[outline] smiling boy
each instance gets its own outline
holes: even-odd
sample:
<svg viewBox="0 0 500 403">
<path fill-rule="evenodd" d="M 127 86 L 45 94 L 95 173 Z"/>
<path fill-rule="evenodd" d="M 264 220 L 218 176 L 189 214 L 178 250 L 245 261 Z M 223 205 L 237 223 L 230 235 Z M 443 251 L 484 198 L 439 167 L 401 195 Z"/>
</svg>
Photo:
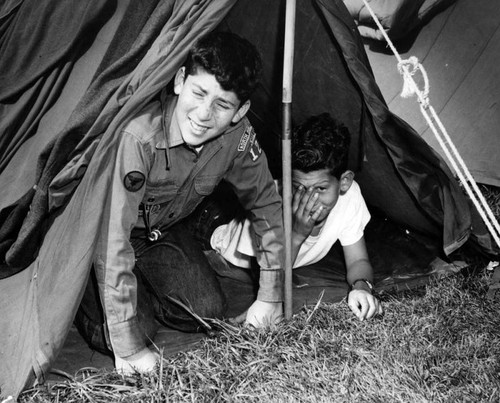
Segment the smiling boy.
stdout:
<svg viewBox="0 0 500 403">
<path fill-rule="evenodd" d="M 354 180 L 354 172 L 347 170 L 350 136 L 347 128 L 325 113 L 317 116 L 313 116 L 295 128 L 292 140 L 292 184 L 293 188 L 292 211 L 292 259 L 294 268 L 306 266 L 320 261 L 329 251 L 335 242 L 340 241 L 343 249 L 347 271 L 346 279 L 350 287 L 348 298 L 349 307 L 360 320 L 369 319 L 383 311 L 379 301 L 373 294 L 373 270 L 369 260 L 364 239 L 364 228 L 371 218 L 358 185 Z M 211 237 L 211 246 L 229 262 L 239 267 L 251 268 L 256 242 L 248 220 L 233 219 L 230 223 L 217 227 Z"/>
<path fill-rule="evenodd" d="M 159 355 L 145 346 L 155 335 L 155 321 L 182 331 L 199 331 L 200 325 L 187 310 L 202 318 L 224 316 L 225 300 L 216 276 L 194 236 L 182 222 L 223 179 L 230 184 L 243 207 L 252 212 L 254 233 L 262 246 L 257 256 L 261 267 L 259 293 L 247 313 L 246 322 L 257 326 L 278 321 L 282 314 L 282 217 L 281 200 L 269 171 L 266 156 L 258 144 L 254 130 L 245 115 L 250 108 L 250 96 L 258 84 L 261 67 L 260 55 L 252 44 L 234 34 L 218 32 L 209 34 L 197 41 L 174 78 L 173 95 L 165 91 L 130 120 L 121 133 L 116 162 L 113 167 L 113 178 L 93 264 L 98 286 L 98 293 L 89 284 L 77 317 L 80 330 L 91 345 L 104 333 L 107 346 L 95 346 L 102 350 L 108 348 L 114 353 L 116 369 L 123 372 L 152 370 L 159 359 Z M 95 295 L 100 295 L 105 326 L 99 324 Z"/>
</svg>

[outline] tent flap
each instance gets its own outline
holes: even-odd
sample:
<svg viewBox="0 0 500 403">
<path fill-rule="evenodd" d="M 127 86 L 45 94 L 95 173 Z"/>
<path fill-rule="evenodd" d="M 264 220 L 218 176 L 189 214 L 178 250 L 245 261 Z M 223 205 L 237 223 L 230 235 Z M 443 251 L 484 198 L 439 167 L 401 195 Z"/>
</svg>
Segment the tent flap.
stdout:
<svg viewBox="0 0 500 403">
<path fill-rule="evenodd" d="M 157 35 L 150 35 L 151 41 L 148 49 L 141 61 L 141 68 L 133 72 L 122 81 L 89 131 L 92 138 L 101 132 L 102 138 L 73 196 L 66 200 L 67 205 L 51 217 L 52 222 L 44 239 L 36 259 L 28 268 L 0 282 L 0 329 L 15 329 L 4 336 L 0 353 L 0 386 L 2 395 L 18 395 L 25 386 L 31 382 L 34 370 L 39 381 L 43 381 L 45 372 L 59 352 L 70 327 L 84 289 L 91 263 L 93 247 L 100 222 L 100 213 L 94 209 L 95 204 L 106 206 L 105 189 L 109 188 L 110 174 L 106 170 L 107 163 L 113 159 L 114 144 L 118 135 L 117 130 L 123 122 L 168 83 L 185 58 L 187 50 L 199 34 L 214 29 L 232 5 L 232 1 L 163 1 L 157 9 L 167 20 L 165 25 L 159 15 L 149 19 L 161 28 Z M 37 303 L 26 305 L 31 318 L 21 317 L 14 307 L 23 306 L 35 297 Z M 26 329 L 20 339 L 17 331 L 18 328 Z M 128 88 L 130 82 L 138 83 L 136 88 Z M 29 282 L 30 277 L 36 278 L 36 283 Z M 12 379 L 12 368 L 18 376 Z M 9 287 L 15 281 L 16 288 Z M 144 68 L 148 63 L 151 68 Z"/>
<path fill-rule="evenodd" d="M 0 21 L 0 112 L 0 173 L 4 169 L 20 146 L 30 137 L 35 134 L 38 123 L 45 112 L 53 105 L 60 93 L 74 63 L 90 45 L 99 29 L 110 17 L 116 8 L 116 0 L 95 0 L 83 2 L 77 0 L 65 1 L 56 0 L 46 3 L 35 0 L 25 0 L 20 4 L 8 2 L 4 6 L 9 16 Z"/>
</svg>

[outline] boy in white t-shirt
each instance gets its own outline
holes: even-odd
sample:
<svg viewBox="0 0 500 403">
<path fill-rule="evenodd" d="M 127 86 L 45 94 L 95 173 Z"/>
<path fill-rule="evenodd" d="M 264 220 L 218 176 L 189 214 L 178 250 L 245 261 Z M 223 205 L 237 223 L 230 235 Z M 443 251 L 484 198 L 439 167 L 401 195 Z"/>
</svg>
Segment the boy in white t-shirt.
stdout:
<svg viewBox="0 0 500 403">
<path fill-rule="evenodd" d="M 320 115 L 311 117 L 295 128 L 292 143 L 292 184 L 293 188 L 292 211 L 292 259 L 294 268 L 306 266 L 319 261 L 326 255 L 337 240 L 342 244 L 347 270 L 347 281 L 351 289 L 348 296 L 348 306 L 360 320 L 369 319 L 383 311 L 380 302 L 373 294 L 373 270 L 369 260 L 364 239 L 364 228 L 370 220 L 370 216 L 358 184 L 354 181 L 354 172 L 347 170 L 350 135 L 346 127 L 332 118 L 329 114 L 325 113 Z M 250 268 L 258 246 L 252 232 L 249 220 L 235 218 L 227 224 L 217 227 L 211 237 L 210 242 L 213 249 L 219 253 L 229 262 L 239 267 Z"/>
</svg>

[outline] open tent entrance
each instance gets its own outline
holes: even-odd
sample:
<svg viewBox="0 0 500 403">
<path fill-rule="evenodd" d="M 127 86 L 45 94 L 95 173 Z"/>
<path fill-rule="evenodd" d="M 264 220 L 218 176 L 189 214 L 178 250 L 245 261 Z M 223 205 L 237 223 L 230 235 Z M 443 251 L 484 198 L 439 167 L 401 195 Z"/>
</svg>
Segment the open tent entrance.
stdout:
<svg viewBox="0 0 500 403">
<path fill-rule="evenodd" d="M 448 214 L 455 206 L 444 207 L 449 191 L 452 199 L 459 198 L 459 191 L 446 166 L 409 126 L 389 112 L 375 83 L 360 39 L 353 31 L 354 26 L 341 2 L 319 1 L 315 2 L 297 2 L 293 94 L 293 120 L 298 123 L 308 116 L 327 111 L 345 122 L 353 135 L 350 156 L 350 167 L 355 173 L 373 217 L 365 235 L 379 285 L 407 287 L 428 279 L 430 272 L 446 268 L 444 248 L 450 251 L 457 247 L 456 236 L 443 235 L 443 221 L 455 219 L 438 213 L 430 206 L 440 204 Z M 260 7 L 260 3 L 238 2 L 218 28 L 237 32 L 254 42 L 264 55 L 264 84 L 253 97 L 250 118 L 259 136 L 259 141 L 271 157 L 271 163 L 276 177 L 280 176 L 281 160 L 273 157 L 281 154 L 281 105 L 280 100 L 284 34 L 285 2 Z M 318 280 L 317 275 L 325 268 L 326 284 L 341 282 L 341 293 L 334 296 L 336 300 L 345 296 L 346 288 L 342 259 L 334 249 L 328 258 L 333 259 L 309 270 L 313 278 L 308 278 L 307 269 L 294 270 L 294 277 L 310 284 L 325 284 L 325 278 Z M 330 266 L 336 258 L 339 272 L 334 274 Z M 437 188 L 447 188 L 441 196 Z M 457 208 L 469 212 L 465 204 Z M 328 278 L 329 273 L 333 276 L 330 283 Z M 303 290 L 296 290 L 297 297 Z"/>
<path fill-rule="evenodd" d="M 101 213 L 94 208 L 103 200 L 110 178 L 103 169 L 106 159 L 114 159 L 113 145 L 122 123 L 167 85 L 184 59 L 186 51 L 197 37 L 212 29 L 230 30 L 247 38 L 261 50 L 264 63 L 264 82 L 252 99 L 250 119 L 267 154 L 276 177 L 280 176 L 281 86 L 285 1 L 252 0 L 205 2 L 147 1 L 148 12 L 138 12 L 136 3 L 120 3 L 112 19 L 115 29 L 107 28 L 111 43 L 106 51 L 92 53 L 97 41 L 83 57 L 91 55 L 82 69 L 92 66 L 97 70 L 80 102 L 67 114 L 67 121 L 60 130 L 43 137 L 35 130 L 22 137 L 22 144 L 10 144 L 9 150 L 19 149 L 0 173 L 2 230 L 0 244 L 6 256 L 0 288 L 0 327 L 4 344 L 0 352 L 0 385 L 2 393 L 17 394 L 36 378 L 43 382 L 62 349 L 80 302 L 89 274 L 96 229 Z M 447 256 L 469 240 L 487 251 L 491 251 L 488 235 L 445 163 L 410 126 L 390 112 L 375 81 L 356 26 L 341 0 L 297 1 L 293 111 L 293 122 L 301 122 L 306 116 L 327 112 L 342 120 L 353 134 L 350 161 L 373 217 L 365 235 L 379 288 L 412 287 L 453 266 L 446 263 Z M 294 310 L 306 303 L 315 303 L 324 288 L 323 301 L 340 301 L 347 292 L 342 258 L 335 249 L 320 264 L 294 271 Z M 220 276 L 233 314 L 241 312 L 256 297 L 249 273 L 233 272 Z M 200 336 L 167 331 L 160 332 L 158 344 L 172 352 L 186 347 Z M 53 107 L 57 108 L 68 99 L 80 98 L 70 88 L 79 77 L 67 78 L 65 90 Z M 24 171 L 27 164 L 20 153 L 39 157 L 36 173 L 34 164 Z M 48 228 L 45 238 L 38 239 L 42 228 Z M 57 208 L 48 210 L 48 197 Z M 221 189 L 216 196 L 230 197 Z"/>
</svg>

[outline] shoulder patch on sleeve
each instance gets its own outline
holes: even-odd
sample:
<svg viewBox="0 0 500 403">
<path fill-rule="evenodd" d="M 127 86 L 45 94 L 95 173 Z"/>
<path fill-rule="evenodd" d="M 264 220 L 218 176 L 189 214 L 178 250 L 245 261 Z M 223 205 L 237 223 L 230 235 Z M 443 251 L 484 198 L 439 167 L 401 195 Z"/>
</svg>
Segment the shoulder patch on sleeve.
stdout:
<svg viewBox="0 0 500 403">
<path fill-rule="evenodd" d="M 250 142 L 250 147 L 249 151 L 252 161 L 256 161 L 262 153 L 262 149 L 255 136 L 255 131 L 253 136 Z"/>
<path fill-rule="evenodd" d="M 238 147 L 238 151 L 242 152 L 243 151 L 245 150 L 250 139 L 255 137 L 255 132 L 252 126 L 250 125 L 249 125 L 241 137 L 240 140 Z"/>
<path fill-rule="evenodd" d="M 136 192 L 142 188 L 145 182 L 145 176 L 142 172 L 138 171 L 131 171 L 124 176 L 123 182 L 126 189 L 131 192 Z"/>
</svg>

